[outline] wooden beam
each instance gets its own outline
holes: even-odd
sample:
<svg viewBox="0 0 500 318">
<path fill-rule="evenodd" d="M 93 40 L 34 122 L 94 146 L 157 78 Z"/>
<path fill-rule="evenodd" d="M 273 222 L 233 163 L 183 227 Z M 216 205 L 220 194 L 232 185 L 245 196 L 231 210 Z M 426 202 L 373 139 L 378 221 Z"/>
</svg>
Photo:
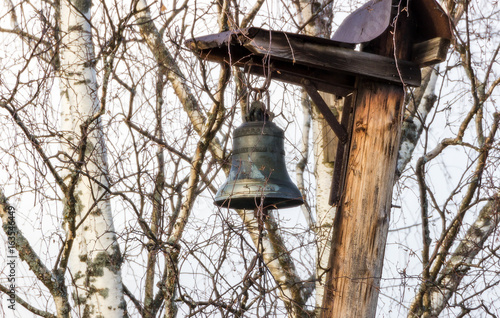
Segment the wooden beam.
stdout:
<svg viewBox="0 0 500 318">
<path fill-rule="evenodd" d="M 303 83 L 303 87 L 307 92 L 309 96 L 337 136 L 339 140 L 342 144 L 346 143 L 348 139 L 346 128 L 339 123 L 337 119 L 323 99 L 317 91 L 315 87 L 311 85 L 309 81 L 305 80 Z"/>
<path fill-rule="evenodd" d="M 304 65 L 321 69 L 327 72 L 342 72 L 356 75 L 354 76 L 368 77 L 389 82 L 414 86 L 419 86 L 421 81 L 420 69 L 418 65 L 412 62 L 401 60 L 396 61 L 392 58 L 370 53 L 355 51 L 354 50 L 335 46 L 326 46 L 320 43 L 296 40 L 283 32 L 275 32 L 271 34 L 269 31 L 262 31 L 255 35 L 253 39 L 247 39 L 243 46 L 253 53 L 267 57 L 291 62 L 294 65 Z"/>
<path fill-rule="evenodd" d="M 412 62 L 401 59 L 395 60 L 391 57 L 387 57 L 371 53 L 355 51 L 350 48 L 342 47 L 346 44 L 326 39 L 278 31 L 272 31 L 255 28 L 249 28 L 236 31 L 230 31 L 196 38 L 185 42 L 188 47 L 206 60 L 240 66 L 250 59 L 264 67 L 277 63 L 281 63 L 281 70 L 286 70 L 289 74 L 293 73 L 299 68 L 305 68 L 312 72 L 320 73 L 324 76 L 346 78 L 367 77 L 382 81 L 419 87 L 421 79 L 420 69 L 418 65 Z"/>
<path fill-rule="evenodd" d="M 336 161 L 336 156 L 339 144 L 341 144 L 338 138 L 335 133 L 330 126 L 321 113 L 319 113 L 317 118 L 319 127 L 321 127 L 321 144 L 320 148 L 323 155 L 323 159 L 324 163 L 330 163 L 333 165 Z M 344 104 L 346 99 L 349 95 L 345 97 L 341 97 L 330 93 L 320 92 L 321 96 L 331 110 L 335 116 L 344 127 L 348 127 L 343 124 L 341 120 L 343 115 L 344 108 Z"/>
<path fill-rule="evenodd" d="M 323 70 L 302 65 L 295 65 L 291 69 L 289 63 L 277 60 L 267 61 L 261 56 L 256 55 L 240 48 L 235 47 L 230 50 L 230 58 L 220 51 L 225 50 L 218 48 L 203 50 L 198 52 L 199 56 L 204 60 L 230 64 L 231 66 L 242 67 L 245 73 L 266 77 L 270 75 L 271 79 L 301 86 L 304 79 L 309 80 L 318 90 L 341 96 L 346 96 L 354 90 L 355 76 L 343 73 L 326 72 Z"/>
<path fill-rule="evenodd" d="M 270 70 L 271 72 L 271 79 L 301 86 L 304 80 L 308 80 L 317 90 L 330 93 L 339 96 L 346 96 L 351 93 L 354 89 L 355 78 L 346 74 L 322 72 L 321 70 L 298 65 L 292 70 L 287 65 L 280 61 L 274 61 L 269 68 L 263 67 L 262 63 L 255 62 L 249 63 L 238 63 L 237 66 L 243 66 L 246 73 L 267 77 Z"/>
<path fill-rule="evenodd" d="M 404 95 L 402 87 L 372 82 L 362 82 L 356 97 L 354 123 L 349 152 L 349 159 L 345 173 L 345 185 L 338 185 L 343 188 L 342 194 L 332 193 L 340 203 L 335 217 L 331 249 L 331 256 L 326 279 L 322 318 L 362 317 L 367 318 L 376 318 L 376 309 L 383 264 L 384 253 L 389 224 L 392 199 L 392 188 L 400 134 L 400 126 Z"/>
<path fill-rule="evenodd" d="M 450 40 L 438 37 L 423 42 L 417 43 L 413 45 L 412 61 L 416 63 L 421 67 L 429 66 L 440 63 L 446 60 L 447 52 L 450 44 Z"/>
</svg>

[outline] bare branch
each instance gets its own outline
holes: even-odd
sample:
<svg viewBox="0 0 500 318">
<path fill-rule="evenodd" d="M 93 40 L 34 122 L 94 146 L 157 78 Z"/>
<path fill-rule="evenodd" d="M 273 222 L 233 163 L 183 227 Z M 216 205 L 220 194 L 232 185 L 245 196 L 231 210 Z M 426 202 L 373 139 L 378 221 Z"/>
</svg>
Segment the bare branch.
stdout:
<svg viewBox="0 0 500 318">
<path fill-rule="evenodd" d="M 159 64 L 163 65 L 167 78 L 171 84 L 179 100 L 182 104 L 192 123 L 194 128 L 200 136 L 203 134 L 204 124 L 207 120 L 194 96 L 191 92 L 188 84 L 179 67 L 165 45 L 150 15 L 148 7 L 144 0 L 138 0 L 136 8 L 136 15 L 142 35 Z M 220 145 L 214 141 L 210 141 L 209 148 L 215 158 L 222 159 L 224 156 L 223 151 Z"/>
<path fill-rule="evenodd" d="M 257 14 L 261 8 L 265 1 L 266 0 L 257 0 L 252 8 L 245 16 L 242 20 L 240 24 L 240 28 L 245 28 L 251 25 Z"/>
<path fill-rule="evenodd" d="M 2 227 L 7 236 L 14 237 L 14 245 L 18 252 L 21 259 L 27 263 L 32 272 L 47 288 L 54 298 L 56 305 L 58 318 L 69 317 L 70 309 L 68 301 L 68 296 L 62 273 L 56 273 L 52 272 L 47 268 L 38 255 L 33 249 L 29 242 L 17 226 L 15 219 L 15 209 L 8 202 L 2 190 L 0 190 L 0 217 L 2 220 L 3 225 Z"/>
<path fill-rule="evenodd" d="M 462 226 L 462 221 L 466 213 L 470 209 L 470 204 L 477 189 L 481 182 L 487 159 L 498 128 L 500 115 L 497 113 L 489 135 L 486 139 L 482 150 L 479 156 L 474 173 L 474 177 L 471 181 L 464 197 L 459 207 L 457 214 L 446 231 L 443 233 L 441 238 L 437 245 L 431 262 L 433 263 L 431 271 L 431 278 L 435 279 L 442 268 L 445 258 L 449 254 L 450 248 L 459 233 L 459 231 Z"/>
<path fill-rule="evenodd" d="M 42 317 L 49 318 L 56 318 L 57 316 L 45 311 L 38 309 L 31 305 L 23 299 L 16 294 L 15 295 L 15 301 L 34 314 Z M 6 294 L 10 294 L 9 288 L 1 284 L 0 285 L 0 291 Z"/>
<path fill-rule="evenodd" d="M 500 221 L 500 198 L 498 197 L 489 201 L 482 209 L 474 223 L 470 227 L 464 237 L 454 251 L 442 271 L 436 282 L 436 286 L 431 289 L 431 311 L 433 315 L 438 316 L 448 303 L 448 301 L 456 291 L 460 283 L 466 275 L 470 268 L 475 257 L 483 248 L 486 241 L 497 227 Z"/>
</svg>

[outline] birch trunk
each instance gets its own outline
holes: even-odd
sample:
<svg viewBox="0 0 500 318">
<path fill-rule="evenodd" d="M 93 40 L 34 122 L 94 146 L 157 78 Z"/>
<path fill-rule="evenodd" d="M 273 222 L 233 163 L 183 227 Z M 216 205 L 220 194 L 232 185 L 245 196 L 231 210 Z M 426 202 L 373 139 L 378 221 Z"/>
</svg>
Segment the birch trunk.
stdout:
<svg viewBox="0 0 500 318">
<path fill-rule="evenodd" d="M 315 301 L 316 307 L 316 316 L 320 316 L 320 310 L 323 300 L 325 278 L 330 252 L 330 239 L 335 209 L 328 204 L 330 194 L 331 180 L 333 173 L 333 163 L 328 161 L 324 146 L 324 121 L 317 111 L 313 111 L 312 121 L 313 133 L 314 172 L 316 180 L 316 218 L 315 229 L 317 250 L 316 265 L 316 297 Z M 331 25 L 333 17 L 332 6 L 332 1 L 324 1 L 298 0 L 294 2 L 296 8 L 299 13 L 299 21 L 305 34 L 315 36 L 329 38 L 331 31 Z M 330 94 L 321 94 L 327 103 L 333 107 L 337 106 L 334 96 Z"/>
<path fill-rule="evenodd" d="M 66 141 L 62 147 L 70 163 L 65 168 L 65 181 L 67 188 L 64 216 L 68 244 L 72 245 L 68 268 L 75 287 L 72 295 L 77 316 L 94 317 L 122 317 L 126 315 L 126 306 L 123 298 L 120 268 L 121 264 L 121 257 L 112 220 L 112 213 L 109 198 L 105 189 L 108 185 L 106 178 L 107 173 L 106 152 L 100 120 L 101 111 L 97 92 L 98 88 L 95 69 L 95 62 L 91 34 L 90 15 L 91 1 L 83 0 L 76 2 L 61 1 L 60 6 L 61 17 L 60 78 L 61 104 L 61 128 Z"/>
<path fill-rule="evenodd" d="M 325 121 L 316 110 L 313 119 L 313 134 L 314 154 L 315 160 L 314 165 L 315 169 L 314 172 L 316 180 L 316 232 L 317 251 L 316 270 L 316 301 L 317 315 L 319 316 L 323 300 L 326 272 L 329 260 L 334 216 L 335 212 L 335 208 L 329 205 L 329 201 L 333 170 L 333 163 L 327 161 L 327 153 L 325 150 L 325 136 L 324 132 L 325 126 Z M 323 98 L 328 105 L 334 105 L 335 96 L 328 94 L 322 94 Z"/>
</svg>

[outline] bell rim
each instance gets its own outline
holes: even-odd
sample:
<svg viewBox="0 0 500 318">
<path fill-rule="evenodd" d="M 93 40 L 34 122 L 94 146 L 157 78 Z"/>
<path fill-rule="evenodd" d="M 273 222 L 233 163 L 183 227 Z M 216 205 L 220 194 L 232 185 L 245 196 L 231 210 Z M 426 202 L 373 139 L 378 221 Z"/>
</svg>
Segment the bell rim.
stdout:
<svg viewBox="0 0 500 318">
<path fill-rule="evenodd" d="M 264 202 L 261 204 L 261 198 L 253 196 L 247 196 L 245 197 L 239 197 L 235 198 L 229 197 L 216 199 L 212 202 L 218 207 L 223 208 L 239 209 L 252 210 L 261 207 L 265 209 L 280 209 L 291 208 L 300 206 L 304 204 L 303 198 L 293 198 L 273 197 L 267 196 L 263 198 Z M 277 199 L 281 201 L 272 200 Z"/>
<path fill-rule="evenodd" d="M 268 185 L 277 186 L 280 188 L 279 192 L 263 189 L 261 183 L 252 179 L 239 179 L 238 181 L 226 182 L 220 187 L 215 196 L 214 200 L 214 204 L 220 207 L 226 207 L 240 209 L 254 209 L 260 206 L 261 200 L 264 200 L 264 205 L 269 206 L 276 205 L 277 208 L 282 208 L 295 207 L 304 204 L 304 200 L 300 191 L 291 181 L 287 182 L 274 182 Z M 245 190 L 241 190 L 242 184 L 245 184 Z M 245 204 L 241 202 L 247 202 Z"/>
</svg>

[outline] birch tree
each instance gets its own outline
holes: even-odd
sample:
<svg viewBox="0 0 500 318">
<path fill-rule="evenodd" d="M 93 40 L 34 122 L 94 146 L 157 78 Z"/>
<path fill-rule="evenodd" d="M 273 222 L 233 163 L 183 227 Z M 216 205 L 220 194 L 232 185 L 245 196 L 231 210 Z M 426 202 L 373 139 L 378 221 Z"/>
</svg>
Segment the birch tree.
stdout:
<svg viewBox="0 0 500 318">
<path fill-rule="evenodd" d="M 69 316 L 68 297 L 73 298 L 75 314 L 93 317 L 101 316 L 114 317 L 125 316 L 126 308 L 122 293 L 121 272 L 121 256 L 116 239 L 108 192 L 106 152 L 100 118 L 104 111 L 105 103 L 99 103 L 95 70 L 95 58 L 93 49 L 91 24 L 89 24 L 91 1 L 83 1 L 76 3 L 63 1 L 54 5 L 54 15 L 58 28 L 53 29 L 55 42 L 58 50 L 51 53 L 52 65 L 60 81 L 61 113 L 60 138 L 65 141 L 61 146 L 60 158 L 63 164 L 61 169 L 55 167 L 40 144 L 39 139 L 29 130 L 18 116 L 18 108 L 8 99 L 4 106 L 35 147 L 58 185 L 63 205 L 63 219 L 65 234 L 54 268 L 44 280 L 58 280 L 58 284 L 47 286 L 52 294 L 58 295 L 55 300 L 58 316 Z M 68 296 L 63 278 L 70 275 L 73 287 Z M 31 263 L 38 261 L 36 255 L 24 254 L 20 253 L 20 257 Z M 14 30 L 21 34 L 15 12 L 11 11 Z M 11 100 L 15 95 L 15 91 L 24 81 L 20 72 L 17 78 Z M 37 45 L 44 46 L 48 43 L 42 35 L 31 54 L 36 55 Z M 37 276 L 44 275 L 40 268 L 30 266 Z M 24 67 L 29 67 L 30 59 Z"/>
<path fill-rule="evenodd" d="M 1 137 L 0 146 L 0 207 L 6 251 L 15 251 L 15 295 L 10 291 L 8 266 L 0 273 L 0 289 L 3 300 L 15 299 L 15 311 L 5 305 L 0 309 L 5 316 L 80 317 L 100 316 L 161 317 L 314 317 L 320 314 L 335 207 L 327 205 L 334 159 L 324 149 L 336 142 L 304 92 L 293 86 L 250 76 L 244 70 L 200 60 L 183 46 L 187 38 L 252 26 L 329 38 L 347 14 L 361 5 L 363 1 L 199 1 L 195 0 L 110 2 L 106 1 L 5 1 L 0 17 L 1 44 L 0 103 Z M 455 23 L 455 36 L 447 61 L 436 67 L 422 69 L 422 86 L 407 92 L 388 245 L 377 312 L 382 317 L 495 316 L 500 310 L 494 299 L 498 294 L 498 137 L 499 32 L 499 8 L 494 1 L 440 1 Z M 272 212 L 266 217 L 259 211 L 218 209 L 210 202 L 229 171 L 233 129 L 243 121 L 253 89 L 267 84 L 275 122 L 286 130 L 287 164 L 307 202 L 302 209 Z M 324 95 L 336 114 L 342 112 L 342 98 Z"/>
<path fill-rule="evenodd" d="M 332 233 L 333 217 L 335 213 L 335 208 L 329 205 L 329 201 L 331 182 L 331 177 L 333 173 L 333 165 L 335 158 L 330 158 L 327 149 L 334 149 L 338 139 L 329 128 L 319 111 L 312 104 L 304 90 L 301 95 L 304 118 L 304 130 L 302 155 L 307 156 L 309 152 L 309 131 L 310 121 L 312 120 L 314 163 L 314 172 L 316 180 L 316 190 L 315 223 L 312 227 L 315 233 L 317 246 L 315 285 L 316 297 L 315 296 L 316 314 L 319 315 L 323 300 L 325 278 L 330 252 L 330 238 Z M 331 38 L 333 14 L 333 9 L 332 1 L 294 1 L 295 6 L 298 13 L 298 27 L 304 34 L 326 38 Z M 332 94 L 323 93 L 322 95 L 328 105 L 332 107 L 332 112 L 338 116 L 342 108 L 342 101 Z M 299 180 L 303 182 L 301 177 L 305 164 L 297 167 Z M 303 157 L 304 162 L 307 162 L 307 157 Z M 308 210 L 306 215 L 312 212 Z"/>
<path fill-rule="evenodd" d="M 60 173 L 65 181 L 65 206 L 63 211 L 66 236 L 65 248 L 63 251 L 64 263 L 69 256 L 68 274 L 73 278 L 72 284 L 74 288 L 72 296 L 75 302 L 75 309 L 78 314 L 91 317 L 124 317 L 126 312 L 121 279 L 121 255 L 116 238 L 111 207 L 106 189 L 109 187 L 106 148 L 100 116 L 105 112 L 105 102 L 99 102 L 97 81 L 94 64 L 95 58 L 92 41 L 92 31 L 90 22 L 92 1 L 68 2 L 63 0 L 60 4 L 60 30 L 59 65 L 57 72 L 60 83 L 61 107 L 61 133 L 64 140 L 62 154 L 69 163 Z"/>
</svg>

